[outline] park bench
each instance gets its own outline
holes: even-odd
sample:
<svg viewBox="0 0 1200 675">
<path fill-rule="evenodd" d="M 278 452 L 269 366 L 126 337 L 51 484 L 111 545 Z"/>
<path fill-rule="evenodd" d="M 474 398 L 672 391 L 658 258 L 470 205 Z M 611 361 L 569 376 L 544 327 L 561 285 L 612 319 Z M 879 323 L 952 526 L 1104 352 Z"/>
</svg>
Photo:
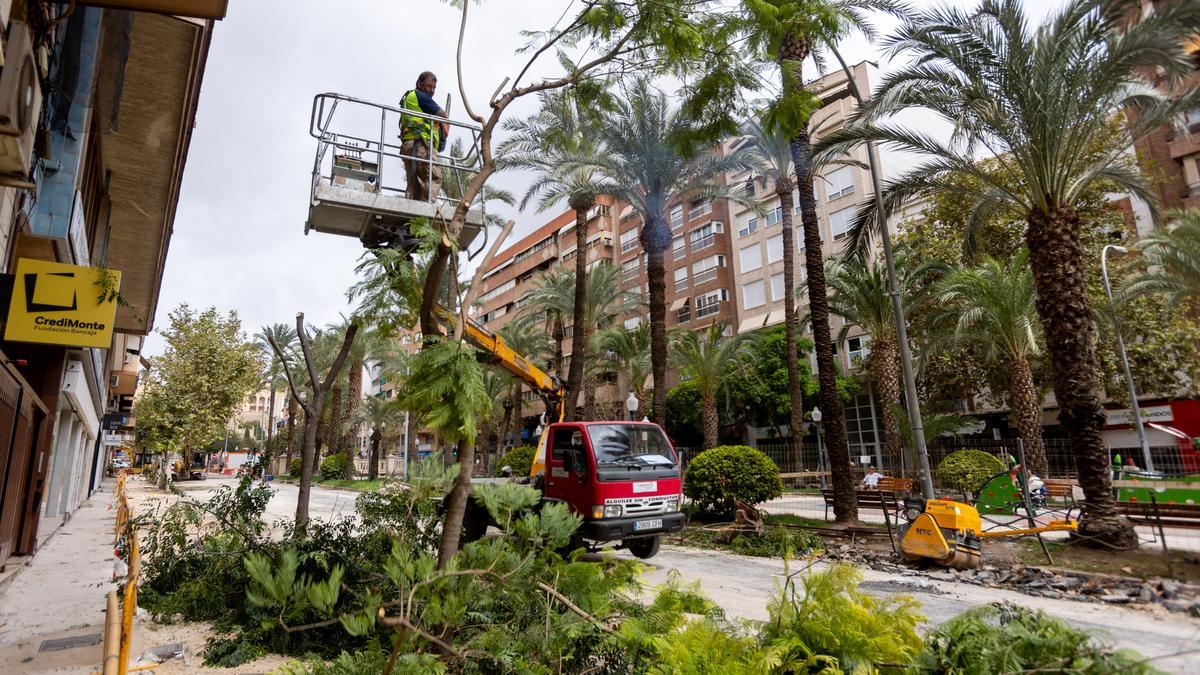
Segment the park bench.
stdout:
<svg viewBox="0 0 1200 675">
<path fill-rule="evenodd" d="M 1155 526 L 1160 524 L 1164 527 L 1191 529 L 1200 529 L 1200 505 L 1194 504 L 1177 504 L 1130 501 L 1117 501 L 1119 511 L 1137 525 Z"/>
<path fill-rule="evenodd" d="M 901 511 L 903 503 L 903 497 L 900 492 L 891 490 L 857 489 L 856 492 L 859 510 L 872 510 L 896 514 Z M 821 491 L 825 507 L 825 518 L 827 521 L 830 508 L 834 505 L 833 487 L 825 487 Z"/>
</svg>

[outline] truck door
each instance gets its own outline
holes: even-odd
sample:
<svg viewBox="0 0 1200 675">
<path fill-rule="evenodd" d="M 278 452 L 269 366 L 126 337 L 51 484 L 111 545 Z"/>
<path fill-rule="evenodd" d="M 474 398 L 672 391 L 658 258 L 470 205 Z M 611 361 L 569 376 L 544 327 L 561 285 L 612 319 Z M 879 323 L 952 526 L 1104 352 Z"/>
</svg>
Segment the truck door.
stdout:
<svg viewBox="0 0 1200 675">
<path fill-rule="evenodd" d="M 591 465 L 585 442 L 585 432 L 581 426 L 570 425 L 556 426 L 551 431 L 548 446 L 547 456 L 548 468 L 546 482 L 546 496 L 551 499 L 556 499 L 568 503 L 577 514 L 587 517 L 591 508 L 589 480 L 594 474 L 594 469 Z"/>
</svg>

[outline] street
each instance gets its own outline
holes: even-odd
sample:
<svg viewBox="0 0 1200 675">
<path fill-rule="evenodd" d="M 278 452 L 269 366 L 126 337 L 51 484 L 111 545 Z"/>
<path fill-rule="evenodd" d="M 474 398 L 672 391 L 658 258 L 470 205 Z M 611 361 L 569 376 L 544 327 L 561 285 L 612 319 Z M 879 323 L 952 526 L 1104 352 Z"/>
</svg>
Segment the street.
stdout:
<svg viewBox="0 0 1200 675">
<path fill-rule="evenodd" d="M 1159 607 L 1143 610 L 1094 603 L 1036 597 L 1012 591 L 934 579 L 917 572 L 906 575 L 863 569 L 863 589 L 876 595 L 907 593 L 917 597 L 930 624 L 938 624 L 970 608 L 997 602 L 1008 602 L 1043 611 L 1080 628 L 1108 635 L 1116 646 L 1138 650 L 1147 657 L 1164 657 L 1193 649 L 1200 634 L 1200 619 L 1169 613 Z M 644 579 L 652 586 L 664 583 L 670 572 L 677 571 L 684 583 L 699 582 L 703 591 L 724 609 L 728 616 L 756 620 L 767 619 L 766 603 L 785 571 L 783 560 L 742 556 L 707 550 L 664 545 L 659 554 L 649 561 L 651 567 Z M 326 519 L 351 516 L 357 492 L 313 486 L 309 510 L 313 518 Z M 275 494 L 267 507 L 268 521 L 294 516 L 297 488 L 292 484 L 272 483 Z M 1171 672 L 1200 672 L 1200 651 L 1153 661 L 1156 667 Z M 220 486 L 234 484 L 231 478 L 212 478 L 202 481 L 177 484 L 186 495 L 202 500 Z M 614 555 L 625 557 L 630 555 L 621 550 Z M 820 562 L 813 569 L 825 568 Z"/>
</svg>

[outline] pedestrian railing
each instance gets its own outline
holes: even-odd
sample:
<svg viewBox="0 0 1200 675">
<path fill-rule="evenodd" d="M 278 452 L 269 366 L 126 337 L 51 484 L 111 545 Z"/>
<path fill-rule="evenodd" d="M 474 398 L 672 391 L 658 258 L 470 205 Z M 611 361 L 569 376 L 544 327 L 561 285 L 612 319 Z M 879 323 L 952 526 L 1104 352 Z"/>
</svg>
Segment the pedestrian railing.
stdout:
<svg viewBox="0 0 1200 675">
<path fill-rule="evenodd" d="M 140 556 L 137 530 L 128 501 L 126 486 L 127 474 L 123 469 L 117 476 L 114 545 L 117 558 L 126 564 L 122 592 L 119 598 L 116 591 L 110 591 L 106 598 L 106 615 L 103 648 L 103 675 L 124 675 L 130 671 L 129 662 L 134 617 L 136 613 L 138 585 L 140 570 Z M 139 666 L 135 670 L 146 670 L 146 666 Z"/>
</svg>

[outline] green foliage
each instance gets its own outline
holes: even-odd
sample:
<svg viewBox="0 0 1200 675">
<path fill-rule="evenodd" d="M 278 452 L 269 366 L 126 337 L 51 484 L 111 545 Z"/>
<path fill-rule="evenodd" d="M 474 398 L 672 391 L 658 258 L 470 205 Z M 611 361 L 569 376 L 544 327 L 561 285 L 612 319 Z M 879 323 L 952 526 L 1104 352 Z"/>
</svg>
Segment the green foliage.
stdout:
<svg viewBox="0 0 1200 675">
<path fill-rule="evenodd" d="M 922 650 L 922 641 L 917 629 L 923 621 L 917 601 L 906 595 L 873 596 L 857 589 L 862 574 L 856 567 L 836 564 L 827 570 L 798 577 L 789 575 L 768 606 L 770 616 L 762 631 L 762 639 L 767 644 L 786 651 L 780 656 L 784 664 L 796 664 L 784 667 L 783 672 L 814 672 L 830 665 L 845 673 L 877 673 L 877 664 L 907 664 Z"/>
<path fill-rule="evenodd" d="M 328 480 L 337 479 L 348 479 L 351 475 L 351 464 L 347 456 L 341 453 L 334 453 L 324 458 L 321 463 L 319 468 L 322 479 Z"/>
<path fill-rule="evenodd" d="M 718 529 L 706 528 L 696 528 L 688 530 L 681 534 L 682 544 L 724 550 L 740 555 L 758 557 L 783 558 L 823 550 L 824 543 L 820 536 L 809 530 L 767 522 L 761 535 L 747 534 L 737 534 L 730 538 L 728 534 Z"/>
<path fill-rule="evenodd" d="M 1004 604 L 974 608 L 947 621 L 928 636 L 925 648 L 910 670 L 915 673 L 976 673 L 1065 672 L 1091 674 L 1122 672 L 1136 674 L 1158 672 L 1137 655 L 1128 651 L 1116 651 L 1098 641 L 1090 634 L 1040 612 L 1013 605 Z"/>
<path fill-rule="evenodd" d="M 702 444 L 701 417 L 701 396 L 698 385 L 693 379 L 682 382 L 668 390 L 666 404 L 666 431 L 674 444 L 681 446 L 698 447 Z"/>
<path fill-rule="evenodd" d="M 977 450 L 966 449 L 950 453 L 939 464 L 937 474 L 942 484 L 951 489 L 975 493 L 986 479 L 1006 469 L 1003 462 L 990 454 Z"/>
<path fill-rule="evenodd" d="M 754 505 L 776 498 L 782 494 L 782 482 L 779 476 L 779 469 L 768 457 L 759 451 L 745 446 L 718 446 L 700 453 L 689 463 L 684 482 L 684 492 L 701 510 L 716 514 L 726 514 L 734 512 L 735 500 Z"/>
<path fill-rule="evenodd" d="M 475 351 L 462 344 L 439 342 L 432 345 L 428 344 L 412 358 L 410 375 L 405 383 L 403 395 L 404 406 L 424 416 L 425 425 L 437 431 L 445 442 L 454 443 L 461 441 L 474 444 L 478 431 L 478 420 L 492 405 L 484 384 L 481 368 L 475 357 Z"/>
<path fill-rule="evenodd" d="M 302 457 L 294 457 L 289 467 L 289 475 L 292 477 L 299 478 L 302 471 Z"/>
<path fill-rule="evenodd" d="M 167 347 L 142 377 L 143 389 L 135 406 L 134 414 L 140 416 L 135 443 L 139 449 L 155 452 L 176 452 L 203 447 L 208 441 L 223 434 L 225 424 L 237 406 L 256 384 L 263 363 L 262 354 L 255 344 L 247 340 L 236 312 L 223 315 L 213 308 L 197 312 L 181 304 L 170 313 L 169 326 L 161 330 Z"/>
<path fill-rule="evenodd" d="M 516 446 L 500 458 L 496 465 L 497 476 L 502 475 L 501 470 L 506 466 L 512 469 L 511 475 L 516 476 L 529 476 L 536 453 L 536 446 Z"/>
</svg>

